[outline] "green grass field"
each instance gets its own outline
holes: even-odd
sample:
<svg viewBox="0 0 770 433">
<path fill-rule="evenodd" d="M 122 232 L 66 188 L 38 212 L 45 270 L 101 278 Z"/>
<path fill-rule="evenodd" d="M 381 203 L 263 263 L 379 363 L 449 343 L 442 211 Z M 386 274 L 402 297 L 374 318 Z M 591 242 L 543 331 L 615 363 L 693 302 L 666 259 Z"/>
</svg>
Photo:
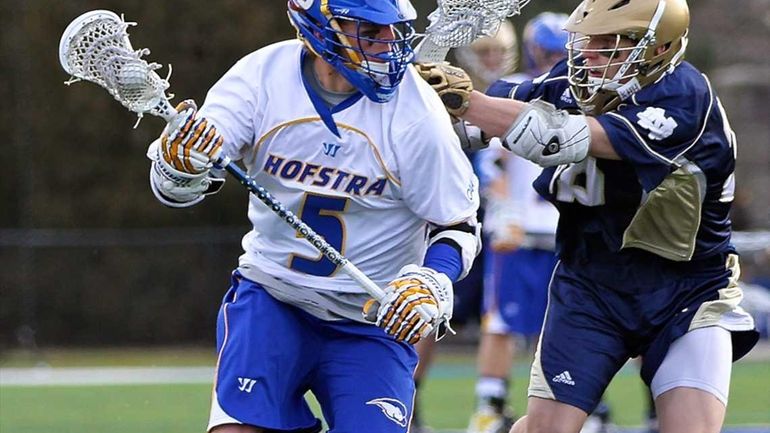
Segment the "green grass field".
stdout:
<svg viewBox="0 0 770 433">
<path fill-rule="evenodd" d="M 203 432 L 208 413 L 210 386 L 203 384 L 177 385 L 169 385 L 22 387 L 18 386 L 0 386 L 0 433 L 82 432 L 143 433 L 176 433 Z M 426 420 L 433 427 L 439 429 L 463 429 L 473 408 L 473 391 L 475 376 L 472 355 L 442 355 L 426 382 L 421 399 Z M 727 424 L 757 424 L 770 425 L 770 361 L 738 362 L 734 368 L 730 405 L 727 416 Z M 211 365 L 210 353 L 191 351 L 120 351 L 62 352 L 47 355 L 46 360 L 52 366 L 179 365 Z M 637 425 L 641 423 L 643 387 L 633 366 L 628 366 L 619 375 L 608 390 L 608 399 L 613 411 L 615 422 L 621 425 Z M 520 363 L 515 367 L 513 385 L 514 407 L 519 411 L 523 410 L 528 365 Z M 0 363 L 2 367 L 29 365 L 29 359 L 17 356 L 6 356 Z"/>
</svg>

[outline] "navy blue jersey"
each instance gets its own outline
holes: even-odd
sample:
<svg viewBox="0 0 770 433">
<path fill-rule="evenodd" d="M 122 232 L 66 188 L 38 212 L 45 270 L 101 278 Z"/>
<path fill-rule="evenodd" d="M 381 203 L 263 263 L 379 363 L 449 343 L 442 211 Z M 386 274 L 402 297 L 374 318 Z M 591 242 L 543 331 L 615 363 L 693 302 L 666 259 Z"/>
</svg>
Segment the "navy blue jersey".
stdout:
<svg viewBox="0 0 770 433">
<path fill-rule="evenodd" d="M 729 209 L 733 198 L 735 157 L 735 139 L 722 107 L 706 77 L 686 61 L 658 81 L 645 87 L 614 110 L 596 117 L 606 132 L 615 150 L 623 160 L 617 161 L 589 157 L 580 162 L 544 169 L 533 185 L 540 194 L 558 207 L 561 215 L 557 235 L 558 251 L 563 260 L 601 261 L 623 265 L 636 262 L 640 259 L 663 263 L 695 261 L 731 252 Z M 487 94 L 525 101 L 542 99 L 570 112 L 579 110 L 569 90 L 566 61 L 561 61 L 548 73 L 531 81 L 515 84 L 499 81 L 490 86 Z"/>
</svg>

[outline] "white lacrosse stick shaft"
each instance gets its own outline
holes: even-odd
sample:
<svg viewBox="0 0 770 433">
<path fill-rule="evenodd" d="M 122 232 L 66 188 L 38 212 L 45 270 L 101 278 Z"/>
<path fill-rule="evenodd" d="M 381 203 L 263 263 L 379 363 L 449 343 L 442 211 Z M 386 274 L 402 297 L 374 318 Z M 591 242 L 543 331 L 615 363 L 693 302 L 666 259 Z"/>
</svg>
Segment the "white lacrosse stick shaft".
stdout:
<svg viewBox="0 0 770 433">
<path fill-rule="evenodd" d="M 135 23 L 127 23 L 114 12 L 103 10 L 94 10 L 77 17 L 64 31 L 59 45 L 60 62 L 65 71 L 73 77 L 67 84 L 81 80 L 91 81 L 103 87 L 128 109 L 140 116 L 146 113 L 161 117 L 169 123 L 177 113 L 165 92 L 169 85 L 167 79 L 161 79 L 154 71 L 161 66 L 142 60 L 141 56 L 150 52 L 146 49 L 134 51 L 125 28 Z M 357 283 L 377 301 L 381 301 L 385 295 L 383 290 L 302 220 L 289 210 L 264 188 L 227 157 L 220 157 L 214 164 L 229 172 L 254 195 Z"/>
</svg>

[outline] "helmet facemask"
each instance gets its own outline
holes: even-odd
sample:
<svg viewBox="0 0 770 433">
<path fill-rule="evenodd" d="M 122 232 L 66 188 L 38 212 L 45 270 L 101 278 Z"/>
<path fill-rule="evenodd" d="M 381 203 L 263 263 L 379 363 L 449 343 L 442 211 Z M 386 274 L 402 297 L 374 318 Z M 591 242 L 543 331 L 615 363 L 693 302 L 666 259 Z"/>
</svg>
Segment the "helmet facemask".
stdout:
<svg viewBox="0 0 770 433">
<path fill-rule="evenodd" d="M 408 23 L 393 24 L 389 26 L 393 39 L 379 39 L 375 36 L 368 36 L 369 32 L 366 26 L 372 25 L 360 20 L 346 18 L 330 20 L 336 39 L 330 39 L 333 53 L 327 51 L 325 59 L 331 64 L 349 81 L 368 96 L 371 96 L 361 87 L 369 87 L 374 93 L 376 102 L 383 102 L 390 98 L 403 77 L 407 67 L 414 57 L 414 53 L 411 47 L 411 42 L 415 34 L 413 27 Z M 378 53 L 371 53 L 366 47 L 377 44 L 384 45 L 388 49 Z M 339 23 L 344 21 L 353 22 L 352 31 L 345 32 Z"/>
<path fill-rule="evenodd" d="M 614 41 L 597 48 L 591 47 L 592 36 L 571 34 L 567 46 L 568 51 L 569 83 L 576 99 L 583 111 L 589 114 L 598 114 L 615 107 L 622 100 L 639 90 L 641 86 L 638 77 L 645 64 L 645 54 L 650 47 L 642 41 L 634 45 L 632 41 L 619 35 L 613 35 Z M 585 56 L 597 57 L 601 61 L 589 65 Z"/>
</svg>

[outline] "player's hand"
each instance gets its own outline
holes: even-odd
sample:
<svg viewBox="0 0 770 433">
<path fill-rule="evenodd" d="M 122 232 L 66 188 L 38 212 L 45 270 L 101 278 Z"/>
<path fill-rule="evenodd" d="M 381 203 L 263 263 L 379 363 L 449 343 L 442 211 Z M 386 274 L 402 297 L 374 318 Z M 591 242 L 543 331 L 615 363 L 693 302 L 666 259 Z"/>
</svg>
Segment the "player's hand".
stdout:
<svg viewBox="0 0 770 433">
<path fill-rule="evenodd" d="M 377 308 L 377 303 L 371 299 L 364 307 L 364 315 L 399 341 L 405 341 L 413 344 L 437 330 L 442 326 L 447 326 L 452 315 L 453 305 L 453 292 L 452 283 L 446 275 L 428 268 L 411 264 L 402 268 L 398 277 L 387 285 L 384 290 L 386 294 Z"/>
<path fill-rule="evenodd" d="M 223 139 L 214 126 L 205 118 L 197 116 L 197 106 L 193 100 L 184 100 L 176 108 L 178 113 L 166 126 L 161 137 L 161 155 L 167 164 L 180 172 L 195 175 L 206 172 L 219 155 L 223 141 Z"/>
<path fill-rule="evenodd" d="M 463 69 L 453 66 L 445 62 L 440 63 L 418 63 L 414 65 L 422 78 L 431 85 L 438 94 L 450 114 L 458 118 L 462 116 L 468 108 L 470 95 L 473 90 L 472 82 L 469 76 Z"/>
<path fill-rule="evenodd" d="M 577 162 L 581 161 L 587 157 L 591 140 L 591 132 L 584 115 L 571 115 L 565 110 L 558 109 L 552 104 L 542 100 L 536 100 L 528 103 L 514 122 L 502 141 L 503 145 L 515 154 L 531 161 L 543 167 L 548 167 Z"/>
</svg>

